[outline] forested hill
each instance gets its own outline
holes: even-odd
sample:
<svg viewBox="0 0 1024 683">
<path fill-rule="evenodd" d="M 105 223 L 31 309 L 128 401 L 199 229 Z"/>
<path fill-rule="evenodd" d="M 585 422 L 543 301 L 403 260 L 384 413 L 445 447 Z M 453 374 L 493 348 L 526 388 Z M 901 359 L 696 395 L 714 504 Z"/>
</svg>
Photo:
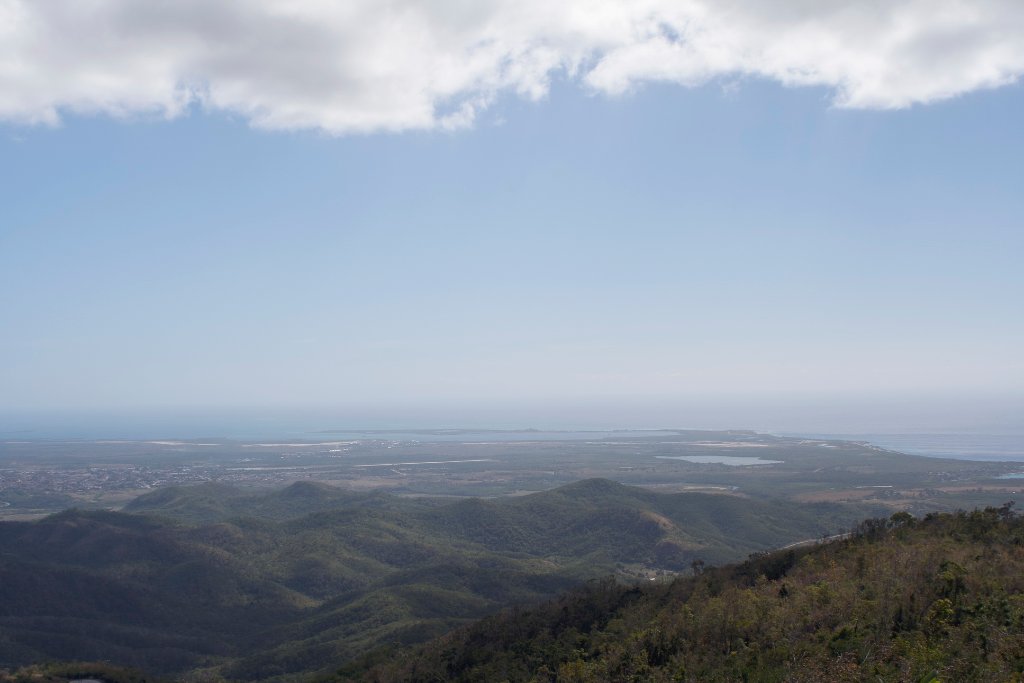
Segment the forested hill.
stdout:
<svg viewBox="0 0 1024 683">
<path fill-rule="evenodd" d="M 535 604 L 592 577 L 612 574 L 635 580 L 657 572 L 685 570 L 698 558 L 711 563 L 738 559 L 752 552 L 848 528 L 857 510 L 834 505 L 809 505 L 698 493 L 661 494 L 604 480 L 587 480 L 546 492 L 503 499 L 410 499 L 379 493 L 355 493 L 303 482 L 280 490 L 256 492 L 211 485 L 161 490 L 143 496 L 121 512 L 67 511 L 38 521 L 0 523 L 0 668 L 57 660 L 103 660 L 174 678 L 198 669 L 233 680 L 287 680 L 336 667 L 374 648 L 422 642 L 512 604 Z"/>
<path fill-rule="evenodd" d="M 967 513 L 935 514 L 918 521 L 906 513 L 863 523 L 852 537 L 820 546 L 756 556 L 741 564 L 710 569 L 696 576 L 656 585 L 629 587 L 610 581 L 595 582 L 536 609 L 502 612 L 361 675 L 354 667 L 337 675 L 334 680 L 357 678 L 367 681 L 705 681 L 781 682 L 904 681 L 916 682 L 1019 681 L 1024 677 L 1024 522 L 1006 506 Z"/>
</svg>

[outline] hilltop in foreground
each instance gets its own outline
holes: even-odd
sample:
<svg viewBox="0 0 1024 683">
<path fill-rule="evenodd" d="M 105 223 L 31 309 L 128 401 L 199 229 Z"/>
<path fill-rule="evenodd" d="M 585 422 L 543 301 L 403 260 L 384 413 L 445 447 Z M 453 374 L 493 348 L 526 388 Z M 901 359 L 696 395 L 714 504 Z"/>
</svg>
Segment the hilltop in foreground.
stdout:
<svg viewBox="0 0 1024 683">
<path fill-rule="evenodd" d="M 968 513 L 934 514 L 917 521 L 907 513 L 863 523 L 850 538 L 815 547 L 756 556 L 741 564 L 703 571 L 700 575 L 654 586 L 626 587 L 609 581 L 594 583 L 534 610 L 507 612 L 482 621 L 362 675 L 364 681 L 670 681 L 821 682 L 864 681 L 1024 681 L 1024 522 L 1006 506 Z M 337 680 L 361 677 L 352 670 L 338 673 Z"/>
</svg>

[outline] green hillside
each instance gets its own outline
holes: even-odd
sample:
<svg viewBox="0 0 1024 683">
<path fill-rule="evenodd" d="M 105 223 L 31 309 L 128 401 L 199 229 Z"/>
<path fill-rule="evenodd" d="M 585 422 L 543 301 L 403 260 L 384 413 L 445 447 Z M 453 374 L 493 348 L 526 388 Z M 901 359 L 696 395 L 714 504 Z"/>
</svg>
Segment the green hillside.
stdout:
<svg viewBox="0 0 1024 683">
<path fill-rule="evenodd" d="M 381 493 L 361 493 L 348 491 L 317 482 L 300 481 L 278 490 L 253 492 L 222 484 L 211 483 L 192 486 L 174 486 L 161 489 L 140 496 L 127 504 L 122 511 L 136 513 L 153 513 L 190 523 L 212 523 L 239 517 L 251 517 L 276 520 L 295 519 L 315 512 L 353 507 L 378 505 L 386 500 L 394 505 L 399 500 Z"/>
<path fill-rule="evenodd" d="M 356 665 L 335 675 L 329 680 L 400 681 L 709 681 L 780 682 L 905 681 L 917 683 L 1024 680 L 1024 521 L 1006 506 L 968 513 L 932 514 L 918 521 L 906 513 L 862 523 L 850 538 L 819 546 L 757 554 L 744 563 L 694 572 L 694 576 L 654 585 L 628 586 L 609 580 L 594 582 L 534 609 L 505 611 L 361 673 Z"/>
<path fill-rule="evenodd" d="M 229 678 L 247 680 L 284 679 L 336 667 L 378 647 L 421 643 L 509 605 L 537 603 L 590 578 L 617 573 L 622 579 L 688 568 L 695 558 L 711 563 L 738 559 L 752 552 L 837 531 L 863 515 L 860 511 L 833 505 L 812 506 L 697 493 L 659 494 L 602 480 L 589 480 L 539 494 L 494 500 L 407 499 L 379 493 L 353 493 L 318 484 L 299 483 L 281 490 L 256 492 L 216 486 L 165 489 L 142 496 L 121 512 L 67 511 L 38 521 L 0 523 L 0 668 L 53 660 L 103 660 L 171 677 L 199 668 Z"/>
</svg>

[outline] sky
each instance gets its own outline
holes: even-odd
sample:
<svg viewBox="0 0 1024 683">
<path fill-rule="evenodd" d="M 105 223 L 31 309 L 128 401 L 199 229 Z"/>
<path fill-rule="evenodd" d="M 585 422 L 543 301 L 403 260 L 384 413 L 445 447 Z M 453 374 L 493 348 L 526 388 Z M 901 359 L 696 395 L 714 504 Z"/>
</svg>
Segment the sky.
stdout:
<svg viewBox="0 0 1024 683">
<path fill-rule="evenodd" d="M 0 0 L 0 413 L 63 411 L 349 410 L 351 415 L 414 415 L 449 426 L 460 421 L 631 426 L 790 426 L 797 414 L 841 412 L 854 403 L 877 424 L 1018 424 L 1024 402 L 1024 173 L 1024 7 L 1016 2 L 752 2 L 430 2 L 94 2 Z"/>
</svg>

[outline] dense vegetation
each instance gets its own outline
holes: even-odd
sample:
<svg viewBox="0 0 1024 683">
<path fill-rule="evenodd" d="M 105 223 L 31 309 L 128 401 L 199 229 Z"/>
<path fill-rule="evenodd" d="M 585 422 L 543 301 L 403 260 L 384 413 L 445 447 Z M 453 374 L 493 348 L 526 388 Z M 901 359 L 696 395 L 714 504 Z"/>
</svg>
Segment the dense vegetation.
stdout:
<svg viewBox="0 0 1024 683">
<path fill-rule="evenodd" d="M 401 498 L 381 493 L 363 494 L 305 482 L 281 490 L 255 493 L 219 486 L 165 489 L 143 496 L 122 512 L 70 510 L 38 521 L 0 523 L 0 668 L 53 660 L 104 660 L 164 675 L 250 680 L 283 679 L 335 667 L 377 647 L 419 643 L 513 604 L 536 603 L 594 576 L 644 577 L 653 570 L 685 570 L 695 558 L 714 564 L 797 540 L 817 537 L 848 525 L 856 511 L 833 505 L 804 505 L 698 493 L 660 494 L 603 480 L 588 480 L 539 494 L 498 500 Z"/>
<path fill-rule="evenodd" d="M 651 586 L 627 586 L 608 580 L 595 582 L 535 609 L 505 611 L 360 675 L 355 667 L 338 673 L 334 679 L 360 678 L 369 681 L 747 681 L 751 682 L 812 681 L 1024 681 L 1024 522 L 1006 506 L 965 513 L 931 514 L 918 521 L 907 513 L 862 523 L 849 538 L 815 547 L 755 555 L 742 564 L 704 570 L 695 564 L 693 576 Z"/>
<path fill-rule="evenodd" d="M 69 681 L 102 681 L 102 683 L 164 683 L 159 679 L 142 672 L 99 662 L 75 662 L 28 666 L 13 672 L 0 671 L 0 683 L 65 683 Z"/>
</svg>

